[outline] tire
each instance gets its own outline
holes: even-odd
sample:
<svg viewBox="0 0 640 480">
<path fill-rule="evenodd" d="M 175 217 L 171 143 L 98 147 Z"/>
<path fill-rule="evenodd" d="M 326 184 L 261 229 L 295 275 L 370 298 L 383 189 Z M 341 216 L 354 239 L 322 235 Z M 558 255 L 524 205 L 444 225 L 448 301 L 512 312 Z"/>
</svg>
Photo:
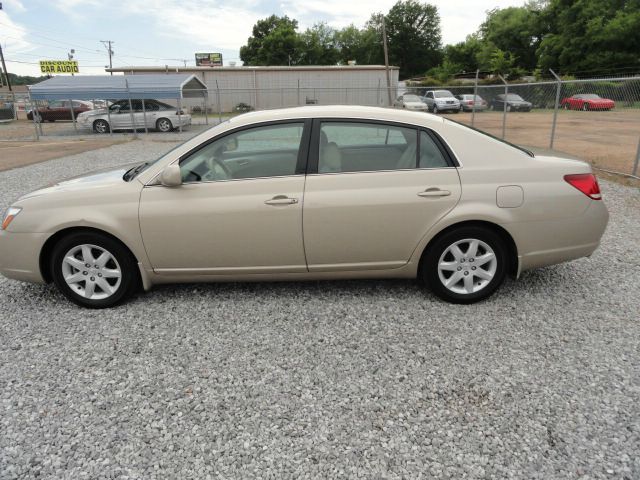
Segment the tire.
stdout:
<svg viewBox="0 0 640 480">
<path fill-rule="evenodd" d="M 50 270 L 55 285 L 67 298 L 78 305 L 92 309 L 108 308 L 116 305 L 133 295 L 140 285 L 138 268 L 134 257 L 124 246 L 114 239 L 99 233 L 80 232 L 71 234 L 63 238 L 55 245 L 50 258 Z"/>
<path fill-rule="evenodd" d="M 566 110 L 570 110 L 570 107 L 569 103 L 565 103 L 563 107 Z"/>
<path fill-rule="evenodd" d="M 506 107 L 506 111 L 509 112 L 513 111 L 512 110 L 512 106 L 511 105 L 507 105 Z"/>
<path fill-rule="evenodd" d="M 433 109 L 433 113 L 436 114 L 440 113 L 439 112 L 438 108 L 436 108 L 438 107 L 434 105 Z"/>
<path fill-rule="evenodd" d="M 583 103 L 582 108 L 583 111 L 588 111 L 589 109 L 589 107 L 587 103 Z"/>
<path fill-rule="evenodd" d="M 103 119 L 99 119 L 93 122 L 93 130 L 97 133 L 101 134 L 105 134 L 110 132 L 109 123 Z"/>
<path fill-rule="evenodd" d="M 157 130 L 162 131 L 160 132 L 166 133 L 170 132 L 173 130 L 173 126 L 170 120 L 166 118 L 161 118 L 157 120 L 156 125 Z"/>
<path fill-rule="evenodd" d="M 507 255 L 507 249 L 501 237 L 491 229 L 479 226 L 464 226 L 449 231 L 439 237 L 430 245 L 428 250 L 423 257 L 420 267 L 420 274 L 421 278 L 434 294 L 446 301 L 458 304 L 470 304 L 486 299 L 494 293 L 503 282 L 506 275 Z M 476 256 L 471 257 L 466 254 L 471 247 L 472 242 L 477 242 Z M 455 245 L 461 254 L 457 260 L 451 252 Z M 455 275 L 460 278 L 448 287 L 445 282 L 452 280 Z M 490 253 L 494 253 L 492 259 L 488 258 Z M 483 271 L 482 276 L 476 276 L 479 272 Z M 441 264 L 446 267 L 440 268 Z"/>
</svg>

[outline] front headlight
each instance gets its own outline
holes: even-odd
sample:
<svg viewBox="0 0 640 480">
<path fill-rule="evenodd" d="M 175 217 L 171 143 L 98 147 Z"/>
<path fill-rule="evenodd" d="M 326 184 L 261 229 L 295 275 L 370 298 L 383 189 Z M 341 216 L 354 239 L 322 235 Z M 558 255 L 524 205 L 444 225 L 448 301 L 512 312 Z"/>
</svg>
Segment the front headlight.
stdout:
<svg viewBox="0 0 640 480">
<path fill-rule="evenodd" d="M 17 215 L 21 212 L 22 208 L 18 207 L 9 207 L 6 211 L 3 217 L 2 224 L 0 228 L 0 230 L 6 230 L 6 229 Z"/>
</svg>

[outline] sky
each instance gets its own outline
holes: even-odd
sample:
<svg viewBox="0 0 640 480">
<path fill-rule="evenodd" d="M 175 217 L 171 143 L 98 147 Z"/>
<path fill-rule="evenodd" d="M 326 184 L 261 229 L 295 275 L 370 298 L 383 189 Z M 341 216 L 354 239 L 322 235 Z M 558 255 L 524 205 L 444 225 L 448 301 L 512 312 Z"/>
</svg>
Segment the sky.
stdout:
<svg viewBox="0 0 640 480">
<path fill-rule="evenodd" d="M 74 59 L 78 61 L 81 74 L 101 74 L 108 63 L 107 49 L 100 41 L 113 40 L 113 67 L 137 65 L 185 65 L 195 65 L 194 52 L 222 52 L 225 65 L 235 61 L 240 66 L 239 49 L 247 40 L 256 21 L 275 13 L 297 19 L 301 30 L 322 21 L 337 29 L 352 24 L 361 28 L 374 12 L 387 12 L 397 0 L 127 0 L 3 0 L 0 15 L 0 40 L 9 72 L 24 75 L 40 75 L 38 60 L 66 60 L 70 49 L 75 49 Z M 485 17 L 485 12 L 494 8 L 523 5 L 525 0 L 429 0 L 439 8 L 443 44 L 458 43 L 477 30 Z"/>
</svg>

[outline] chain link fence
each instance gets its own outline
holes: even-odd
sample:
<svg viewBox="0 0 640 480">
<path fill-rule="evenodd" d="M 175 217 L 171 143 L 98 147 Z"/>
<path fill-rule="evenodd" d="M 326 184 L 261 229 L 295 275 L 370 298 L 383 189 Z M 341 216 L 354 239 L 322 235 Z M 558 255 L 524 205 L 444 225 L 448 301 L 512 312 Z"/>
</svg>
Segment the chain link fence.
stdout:
<svg viewBox="0 0 640 480">
<path fill-rule="evenodd" d="M 488 85 L 471 83 L 447 87 L 351 88 L 298 86 L 290 88 L 248 89 L 226 89 L 210 88 L 194 98 L 178 98 L 159 101 L 130 99 L 97 99 L 90 101 L 69 100 L 65 102 L 31 101 L 28 95 L 0 97 L 0 117 L 5 107 L 6 116 L 31 126 L 30 132 L 22 131 L 21 135 L 37 139 L 43 135 L 94 135 L 98 132 L 96 118 L 102 118 L 109 128 L 101 132 L 113 135 L 122 131 L 130 134 L 188 130 L 194 134 L 232 116 L 250 111 L 306 105 L 356 105 L 392 107 L 400 94 L 413 93 L 423 98 L 429 90 L 447 90 L 461 102 L 460 110 L 443 115 L 516 144 L 537 149 L 554 149 L 590 161 L 597 168 L 638 177 L 640 152 L 640 77 L 604 79 L 555 81 Z M 87 122 L 84 111 L 101 110 L 101 115 Z M 164 117 L 169 119 L 169 127 L 161 121 Z M 1 128 L 0 139 L 8 139 Z"/>
</svg>

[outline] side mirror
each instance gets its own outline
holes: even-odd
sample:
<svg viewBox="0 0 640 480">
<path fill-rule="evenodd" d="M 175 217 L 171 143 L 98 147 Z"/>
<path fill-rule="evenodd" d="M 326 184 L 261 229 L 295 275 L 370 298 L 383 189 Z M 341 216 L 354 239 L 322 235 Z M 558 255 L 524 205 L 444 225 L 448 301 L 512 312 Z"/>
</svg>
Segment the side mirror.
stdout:
<svg viewBox="0 0 640 480">
<path fill-rule="evenodd" d="M 160 181 L 163 186 L 170 187 L 176 187 L 182 185 L 182 177 L 180 168 L 179 164 L 175 163 L 167 166 L 162 172 L 160 176 Z"/>
</svg>

